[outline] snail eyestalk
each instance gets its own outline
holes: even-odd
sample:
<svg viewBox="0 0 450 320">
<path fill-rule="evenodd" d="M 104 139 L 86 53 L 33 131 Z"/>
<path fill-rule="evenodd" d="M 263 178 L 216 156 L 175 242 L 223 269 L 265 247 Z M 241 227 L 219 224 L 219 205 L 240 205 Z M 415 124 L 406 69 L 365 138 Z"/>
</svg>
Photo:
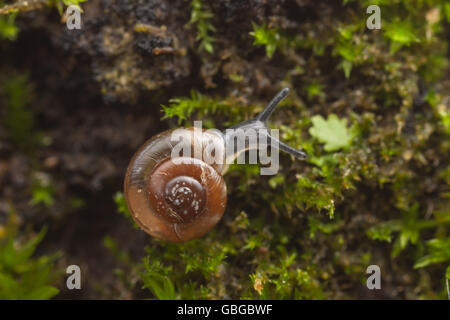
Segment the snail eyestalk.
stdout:
<svg viewBox="0 0 450 320">
<path fill-rule="evenodd" d="M 260 134 L 263 133 L 268 139 L 269 145 L 302 160 L 306 158 L 306 154 L 302 151 L 294 148 L 274 137 L 270 135 L 270 132 L 267 126 L 267 121 L 270 117 L 275 109 L 279 104 L 289 93 L 289 88 L 285 88 L 276 95 L 260 114 L 259 114 L 253 119 L 245 121 L 233 126 L 229 129 L 242 129 L 246 140 L 245 145 L 240 150 L 235 150 L 234 155 L 236 157 L 241 153 L 253 149 L 258 149 L 258 144 L 252 143 L 248 138 L 247 130 L 254 130 Z M 236 134 L 228 135 L 225 130 L 224 135 L 225 143 L 234 145 L 234 141 L 230 141 L 236 139 Z"/>
<path fill-rule="evenodd" d="M 266 107 L 256 118 L 258 120 L 264 122 L 266 122 L 272 114 L 275 109 L 284 98 L 288 96 L 289 92 L 289 88 L 285 88 L 279 92 L 271 101 Z"/>
<path fill-rule="evenodd" d="M 269 144 L 276 146 L 278 146 L 279 150 L 287 153 L 292 155 L 297 158 L 302 159 L 302 160 L 306 158 L 306 154 L 304 152 L 294 148 L 270 135 L 268 135 L 269 139 L 270 139 Z M 274 143 L 274 141 L 277 141 L 277 143 Z"/>
</svg>

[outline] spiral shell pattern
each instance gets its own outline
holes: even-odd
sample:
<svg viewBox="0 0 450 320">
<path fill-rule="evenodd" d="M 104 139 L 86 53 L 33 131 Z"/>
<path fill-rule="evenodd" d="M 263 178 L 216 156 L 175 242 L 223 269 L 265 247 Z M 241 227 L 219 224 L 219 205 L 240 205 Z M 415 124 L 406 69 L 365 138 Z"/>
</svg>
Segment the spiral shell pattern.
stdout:
<svg viewBox="0 0 450 320">
<path fill-rule="evenodd" d="M 172 129 L 149 139 L 136 153 L 130 163 L 125 179 L 125 197 L 133 219 L 147 233 L 159 239 L 174 242 L 186 241 L 200 237 L 216 225 L 223 215 L 226 205 L 226 185 L 221 174 L 222 166 L 214 164 L 210 165 L 199 158 L 181 156 L 175 160 L 170 156 L 174 146 L 171 137 Z M 219 137 L 206 134 L 201 135 L 205 141 L 199 141 L 203 146 L 209 139 L 219 139 Z M 186 128 L 185 134 L 190 135 L 193 128 Z"/>
</svg>

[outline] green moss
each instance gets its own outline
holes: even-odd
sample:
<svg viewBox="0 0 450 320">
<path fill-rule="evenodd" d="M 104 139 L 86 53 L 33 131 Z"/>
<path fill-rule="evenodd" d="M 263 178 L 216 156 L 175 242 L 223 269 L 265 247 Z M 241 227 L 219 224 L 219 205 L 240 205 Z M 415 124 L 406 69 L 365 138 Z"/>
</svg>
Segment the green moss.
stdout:
<svg viewBox="0 0 450 320">
<path fill-rule="evenodd" d="M 45 229 L 31 239 L 26 241 L 19 238 L 16 214 L 10 213 L 9 223 L 5 226 L 0 226 L 2 231 L 0 238 L 0 299 L 15 300 L 27 299 L 34 300 L 40 300 L 49 299 L 58 294 L 59 290 L 51 285 L 57 275 L 54 268 L 54 261 L 58 256 L 58 254 L 49 256 L 45 255 L 35 258 L 33 256 L 36 248 L 42 240 L 45 234 Z"/>
<path fill-rule="evenodd" d="M 71 6 L 75 6 L 81 9 L 81 8 L 80 4 L 85 2 L 89 0 L 51 0 L 48 2 L 52 3 L 57 8 L 60 15 L 63 15 L 64 6 L 68 7 Z"/>
<path fill-rule="evenodd" d="M 197 32 L 197 39 L 200 43 L 199 46 L 200 50 L 203 50 L 209 53 L 213 53 L 214 49 L 213 45 L 215 41 L 213 34 L 216 32 L 216 28 L 214 26 L 211 21 L 214 17 L 211 11 L 207 9 L 207 8 L 203 2 L 203 0 L 192 0 L 191 5 L 191 17 L 189 23 L 191 25 L 195 25 Z"/>
<path fill-rule="evenodd" d="M 265 46 L 266 53 L 267 57 L 271 58 L 281 43 L 281 37 L 277 29 L 270 29 L 265 25 L 258 26 L 258 25 L 252 22 L 253 29 L 254 31 L 249 33 L 254 39 L 253 45 L 261 45 Z"/>
<path fill-rule="evenodd" d="M 343 60 L 339 66 L 344 72 L 346 78 L 350 78 L 351 71 L 354 65 L 361 63 L 363 59 L 362 56 L 363 51 L 367 44 L 361 41 L 360 40 L 360 33 L 362 28 L 361 24 L 356 23 L 349 25 L 345 26 L 341 26 L 338 28 L 336 44 L 334 48 L 334 54 L 341 56 Z"/>
<path fill-rule="evenodd" d="M 408 46 L 415 42 L 419 42 L 419 38 L 416 33 L 412 25 L 409 21 L 399 21 L 397 20 L 385 26 L 386 30 L 384 34 L 391 42 L 391 52 L 394 53 L 402 47 L 404 46 Z"/>
<path fill-rule="evenodd" d="M 414 266 L 416 268 L 422 268 L 434 264 L 439 264 L 443 263 L 448 264 L 450 263 L 450 237 L 445 239 L 433 239 L 428 241 L 427 244 L 429 250 L 428 254 L 419 259 Z M 450 267 L 450 265 L 447 266 Z"/>
<path fill-rule="evenodd" d="M 177 117 L 179 125 L 196 111 L 200 111 L 204 115 L 210 113 L 215 113 L 220 111 L 218 110 L 225 110 L 229 107 L 227 105 L 215 99 L 205 96 L 200 93 L 196 91 L 192 90 L 190 98 L 182 97 L 178 98 L 174 98 L 169 101 L 169 106 L 162 105 L 162 109 L 165 115 L 164 115 L 163 119 Z"/>
<path fill-rule="evenodd" d="M 34 131 L 34 116 L 32 112 L 29 108 L 29 104 L 32 98 L 32 90 L 27 75 L 22 75 L 18 74 L 0 82 L 0 97 L 5 102 L 6 108 L 6 116 L 2 121 L 8 131 L 9 137 L 14 143 L 22 149 L 27 150 L 33 149 L 39 142 L 42 137 Z"/>
<path fill-rule="evenodd" d="M 170 99 L 168 106 L 162 105 L 162 110 L 164 114 L 163 119 L 174 118 L 178 118 L 178 124 L 185 122 L 195 113 L 196 117 L 199 119 L 203 119 L 205 125 L 212 124 L 213 120 L 208 121 L 213 114 L 216 117 L 221 114 L 227 116 L 229 120 L 225 120 L 222 126 L 227 126 L 235 124 L 240 121 L 242 121 L 242 115 L 244 111 L 251 111 L 254 107 L 250 106 L 246 106 L 246 110 L 240 107 L 235 100 L 231 99 L 229 100 L 225 100 L 205 95 L 192 89 L 190 97 L 181 97 Z"/>
<path fill-rule="evenodd" d="M 19 30 L 15 23 L 15 18 L 16 20 L 17 13 L 13 13 L 6 16 L 1 16 L 0 14 L 0 39 L 6 39 L 12 41 L 16 39 L 18 34 Z M 0 1 L 0 5 L 2 4 Z"/>
<path fill-rule="evenodd" d="M 46 6 L 56 7 L 61 16 L 64 14 L 64 8 L 71 6 L 76 6 L 82 11 L 80 4 L 88 0 L 38 0 L 30 2 L 26 1 L 16 1 L 15 3 L 7 4 L 0 0 L 0 24 L 2 20 L 2 14 L 7 15 L 12 18 L 13 22 L 16 15 L 20 12 L 35 10 L 40 9 Z M 1 26 L 0 31 L 1 33 Z"/>
<path fill-rule="evenodd" d="M 139 229 L 138 225 L 136 224 L 132 218 L 127 206 L 126 200 L 123 193 L 121 192 L 117 192 L 114 196 L 113 198 L 115 203 L 117 207 L 118 212 L 120 213 L 130 221 L 136 229 Z"/>
</svg>

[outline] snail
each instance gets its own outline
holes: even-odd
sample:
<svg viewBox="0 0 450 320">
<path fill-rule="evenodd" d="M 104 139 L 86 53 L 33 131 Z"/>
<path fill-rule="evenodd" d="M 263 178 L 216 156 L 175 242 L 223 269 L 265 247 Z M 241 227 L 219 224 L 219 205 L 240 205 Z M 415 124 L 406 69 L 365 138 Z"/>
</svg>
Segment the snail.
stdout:
<svg viewBox="0 0 450 320">
<path fill-rule="evenodd" d="M 216 225 L 223 216 L 227 200 L 227 191 L 223 176 L 228 168 L 227 164 L 232 163 L 239 155 L 248 150 L 262 149 L 262 147 L 246 136 L 244 144 L 234 146 L 233 142 L 236 137 L 219 131 L 200 130 L 200 135 L 195 135 L 196 128 L 172 129 L 161 133 L 147 140 L 134 155 L 127 169 L 124 185 L 124 192 L 127 204 L 132 217 L 135 221 L 145 232 L 158 239 L 173 242 L 183 242 L 201 237 Z M 270 146 L 301 159 L 305 159 L 305 153 L 294 148 L 282 142 L 275 136 L 270 134 L 266 122 L 276 107 L 289 93 L 290 89 L 286 88 L 279 92 L 261 113 L 257 117 L 237 124 L 229 129 L 246 133 L 257 130 L 267 139 Z M 213 153 L 224 161 L 209 162 L 205 160 L 205 153 L 196 153 L 195 147 L 208 148 L 211 144 L 215 147 Z M 174 149 L 181 146 L 182 151 L 177 157 L 173 156 Z M 174 135 L 180 140 L 189 142 L 174 145 Z M 224 153 L 227 145 L 233 145 L 231 152 Z"/>
</svg>

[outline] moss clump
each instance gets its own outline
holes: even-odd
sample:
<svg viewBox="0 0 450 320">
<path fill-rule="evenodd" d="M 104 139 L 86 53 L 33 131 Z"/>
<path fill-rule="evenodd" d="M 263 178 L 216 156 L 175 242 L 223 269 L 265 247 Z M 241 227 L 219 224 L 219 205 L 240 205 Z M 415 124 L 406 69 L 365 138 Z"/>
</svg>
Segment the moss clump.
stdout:
<svg viewBox="0 0 450 320">
<path fill-rule="evenodd" d="M 32 90 L 27 75 L 22 75 L 18 74 L 6 79 L 2 79 L 0 86 L 0 97 L 6 107 L 4 111 L 2 124 L 4 125 L 9 135 L 9 138 L 18 146 L 23 149 L 32 148 L 37 144 L 37 137 L 34 133 L 34 116 L 32 112 L 28 107 L 32 96 Z"/>
<path fill-rule="evenodd" d="M 217 30 L 213 25 L 211 21 L 214 16 L 211 11 L 206 8 L 202 0 L 192 0 L 191 5 L 191 15 L 189 25 L 195 25 L 197 32 L 197 40 L 200 41 L 199 49 L 204 50 L 209 53 L 213 53 L 214 49 L 213 44 L 215 40 L 212 34 Z"/>
<path fill-rule="evenodd" d="M 5 300 L 44 300 L 49 299 L 58 294 L 59 290 L 52 285 L 59 274 L 55 273 L 54 262 L 58 255 L 43 255 L 37 258 L 33 257 L 36 248 L 42 240 L 45 234 L 45 228 L 39 234 L 26 241 L 19 236 L 17 215 L 12 211 L 6 225 L 0 225 L 0 299 Z"/>
<path fill-rule="evenodd" d="M 16 39 L 19 30 L 16 25 L 15 22 L 16 17 L 17 13 L 13 13 L 7 16 L 0 16 L 0 38 L 3 39 L 11 40 L 12 41 Z"/>
</svg>

